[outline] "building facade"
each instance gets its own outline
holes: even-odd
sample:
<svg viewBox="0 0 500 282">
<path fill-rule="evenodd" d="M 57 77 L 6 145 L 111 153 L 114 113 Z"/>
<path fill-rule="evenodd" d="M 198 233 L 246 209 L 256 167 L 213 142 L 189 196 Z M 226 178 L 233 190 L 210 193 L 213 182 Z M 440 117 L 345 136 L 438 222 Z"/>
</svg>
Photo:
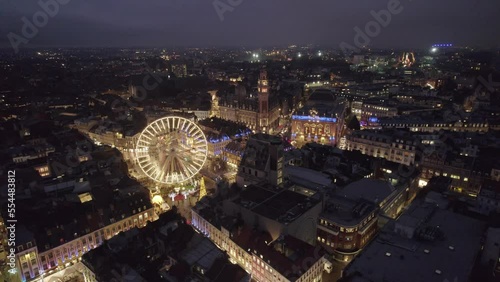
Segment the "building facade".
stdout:
<svg viewBox="0 0 500 282">
<path fill-rule="evenodd" d="M 392 117 L 394 117 L 398 115 L 398 111 L 397 107 L 391 106 L 386 105 L 378 103 L 370 103 L 366 102 L 362 104 L 361 113 L 361 120 L 363 121 L 367 121 L 371 118 Z"/>
<path fill-rule="evenodd" d="M 356 201 L 339 197 L 333 197 L 327 201 L 326 207 L 323 213 L 318 217 L 317 236 L 317 240 L 320 245 L 333 254 L 336 259 L 342 261 L 351 261 L 376 234 L 378 227 L 378 208 L 374 205 L 366 201 Z"/>
<path fill-rule="evenodd" d="M 222 156 L 223 160 L 227 162 L 229 164 L 235 167 L 239 166 L 240 163 L 243 155 L 246 144 L 246 142 L 234 140 L 225 146 L 223 150 Z"/>
<path fill-rule="evenodd" d="M 37 246 L 35 239 L 29 241 L 22 245 L 17 246 L 16 261 L 20 271 L 19 274 L 22 281 L 31 281 L 43 275 L 49 274 L 61 270 L 70 265 L 80 260 L 82 255 L 91 250 L 101 245 L 104 241 L 109 239 L 121 232 L 137 227 L 144 227 L 149 222 L 154 220 L 154 208 L 150 208 L 146 210 L 138 211 L 133 215 L 93 231 L 89 229 L 87 234 L 83 234 L 68 242 L 62 240 L 60 245 L 51 249 L 49 245 L 43 246 Z"/>
<path fill-rule="evenodd" d="M 442 176 L 450 178 L 452 182 L 449 188 L 453 191 L 470 195 L 476 197 L 480 192 L 483 181 L 490 176 L 489 175 L 474 170 L 474 161 L 472 157 L 458 156 L 454 156 L 445 152 L 434 151 L 431 154 L 423 156 L 421 163 L 421 173 L 419 179 L 420 185 L 423 186 L 433 177 Z"/>
<path fill-rule="evenodd" d="M 291 120 L 291 140 L 298 146 L 313 142 L 328 145 L 335 145 L 340 137 L 344 124 L 344 119 L 347 103 L 341 99 L 336 99 L 331 91 L 322 89 L 324 90 L 317 90 L 311 94 L 306 104 L 302 109 L 292 116 Z"/>
<path fill-rule="evenodd" d="M 266 181 L 274 185 L 280 186 L 283 182 L 284 149 L 282 140 L 278 137 L 265 134 L 256 134 L 251 136 L 247 142 L 245 150 L 239 167 L 238 168 L 237 181 L 238 185 L 242 187 L 245 185 L 255 184 Z"/>
<path fill-rule="evenodd" d="M 257 100 L 253 99 L 245 99 L 241 100 L 239 96 L 237 101 L 229 99 L 224 99 L 214 96 L 212 92 L 212 114 L 223 119 L 245 124 L 248 127 L 256 132 L 271 133 L 279 126 L 279 120 L 281 112 L 280 105 L 275 96 L 271 94 L 267 72 L 268 71 L 262 70 L 259 77 L 257 88 Z"/>
<path fill-rule="evenodd" d="M 231 261 L 238 264 L 250 274 L 257 281 L 273 282 L 276 281 L 321 281 L 322 272 L 324 271 L 327 261 L 325 257 L 319 250 L 311 246 L 306 253 L 311 255 L 305 257 L 308 261 L 307 265 L 301 256 L 296 258 L 301 263 L 295 264 L 287 260 L 286 252 L 279 252 L 273 249 L 269 250 L 269 246 L 271 243 L 271 238 L 258 233 L 252 233 L 250 229 L 244 227 L 234 232 L 222 226 L 218 227 L 214 225 L 193 209 L 192 212 L 192 226 L 208 237 L 221 249 L 226 251 L 229 256 Z M 284 239 L 296 243 L 301 240 L 288 236 Z"/>
<path fill-rule="evenodd" d="M 375 132 L 365 130 L 361 131 L 355 131 L 346 137 L 346 149 L 350 151 L 357 150 L 366 155 L 386 159 L 398 163 L 407 165 L 415 164 L 415 160 L 418 148 L 418 142 L 414 139 L 403 136 L 400 137 L 392 135 L 388 133 Z"/>
</svg>

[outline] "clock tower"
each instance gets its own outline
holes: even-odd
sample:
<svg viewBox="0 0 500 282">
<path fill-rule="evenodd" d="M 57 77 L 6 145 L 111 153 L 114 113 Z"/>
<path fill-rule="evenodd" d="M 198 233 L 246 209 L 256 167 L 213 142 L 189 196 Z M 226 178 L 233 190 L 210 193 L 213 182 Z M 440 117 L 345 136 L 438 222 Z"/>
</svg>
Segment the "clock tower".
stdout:
<svg viewBox="0 0 500 282">
<path fill-rule="evenodd" d="M 267 133 L 269 130 L 269 92 L 269 87 L 267 75 L 267 70 L 261 70 L 258 82 L 258 89 L 259 111 L 259 131 Z"/>
</svg>

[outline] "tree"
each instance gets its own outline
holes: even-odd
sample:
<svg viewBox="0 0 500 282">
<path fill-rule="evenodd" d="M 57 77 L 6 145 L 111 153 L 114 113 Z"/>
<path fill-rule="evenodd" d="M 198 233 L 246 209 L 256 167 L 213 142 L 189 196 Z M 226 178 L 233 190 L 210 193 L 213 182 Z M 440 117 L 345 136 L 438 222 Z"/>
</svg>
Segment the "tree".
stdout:
<svg viewBox="0 0 500 282">
<path fill-rule="evenodd" d="M 353 130 L 360 130 L 360 125 L 359 121 L 355 115 L 352 115 L 349 119 L 347 123 L 347 128 Z"/>
<path fill-rule="evenodd" d="M 470 89 L 460 89 L 462 90 L 454 91 L 453 92 L 453 102 L 460 105 L 463 105 L 468 98 L 469 97 L 473 94 Z"/>
<path fill-rule="evenodd" d="M 352 114 L 352 110 L 351 107 L 347 107 L 349 108 L 346 108 L 346 113 L 345 114 L 346 116 L 350 116 Z"/>
<path fill-rule="evenodd" d="M 202 177 L 201 176 L 200 182 L 199 199 L 200 200 L 205 196 L 207 195 L 205 184 L 204 178 Z"/>
</svg>

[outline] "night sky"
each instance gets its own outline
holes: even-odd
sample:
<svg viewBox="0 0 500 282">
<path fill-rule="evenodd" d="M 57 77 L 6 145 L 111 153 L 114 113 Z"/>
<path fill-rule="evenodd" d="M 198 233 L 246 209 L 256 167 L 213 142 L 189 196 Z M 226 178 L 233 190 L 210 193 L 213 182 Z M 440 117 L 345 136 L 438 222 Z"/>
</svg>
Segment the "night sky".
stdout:
<svg viewBox="0 0 500 282">
<path fill-rule="evenodd" d="M 197 46 L 201 47 L 218 46 L 236 46 L 263 47 L 296 44 L 313 44 L 337 47 L 343 41 L 352 43 L 355 33 L 353 28 L 357 26 L 363 28 L 372 18 L 369 11 L 386 9 L 388 1 L 382 0 L 240 0 L 241 4 L 232 11 L 224 13 L 222 22 L 211 0 L 69 0 L 68 4 L 60 6 L 60 10 L 25 46 L 37 47 L 42 46 L 143 46 L 174 47 Z M 401 0 L 402 12 L 393 16 L 392 21 L 372 41 L 372 47 L 415 48 L 426 47 L 434 43 L 452 43 L 459 45 L 500 47 L 500 0 Z M 0 0 L 0 43 L 3 48 L 9 46 L 8 33 L 12 32 L 21 35 L 22 16 L 32 19 L 34 13 L 41 9 L 36 0 Z M 225 4 L 231 0 L 217 0 Z"/>
</svg>

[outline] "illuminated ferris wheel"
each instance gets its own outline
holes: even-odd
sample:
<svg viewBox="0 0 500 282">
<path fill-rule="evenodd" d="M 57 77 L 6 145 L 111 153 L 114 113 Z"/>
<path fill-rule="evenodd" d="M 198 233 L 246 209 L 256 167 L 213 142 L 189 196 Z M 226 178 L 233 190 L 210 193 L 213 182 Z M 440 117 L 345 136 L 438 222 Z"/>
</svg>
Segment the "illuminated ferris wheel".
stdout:
<svg viewBox="0 0 500 282">
<path fill-rule="evenodd" d="M 136 155 L 137 161 L 143 172 L 154 181 L 166 184 L 176 184 L 184 182 L 190 179 L 198 173 L 204 165 L 207 158 L 207 141 L 203 132 L 200 127 L 190 120 L 182 117 L 174 116 L 169 116 L 157 120 L 151 123 L 143 130 L 138 139 L 136 147 Z"/>
</svg>

